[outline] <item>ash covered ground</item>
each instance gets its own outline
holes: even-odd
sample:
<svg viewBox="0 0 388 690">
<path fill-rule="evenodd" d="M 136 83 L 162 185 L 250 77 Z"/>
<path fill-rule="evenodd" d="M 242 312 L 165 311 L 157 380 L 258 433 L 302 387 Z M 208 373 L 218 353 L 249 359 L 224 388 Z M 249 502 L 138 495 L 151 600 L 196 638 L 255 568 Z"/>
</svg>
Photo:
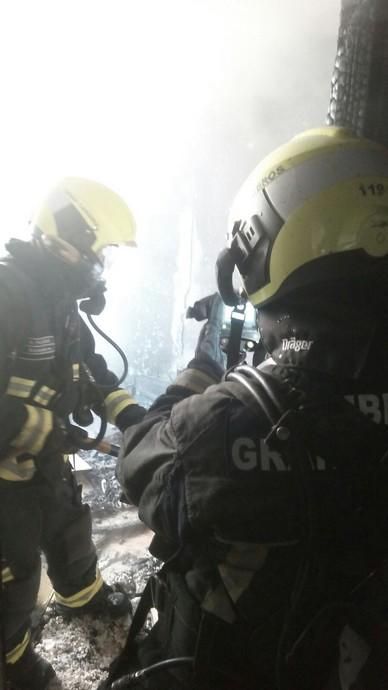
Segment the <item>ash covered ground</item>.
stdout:
<svg viewBox="0 0 388 690">
<path fill-rule="evenodd" d="M 77 472 L 78 479 L 83 485 L 83 499 L 92 508 L 94 540 L 99 556 L 99 566 L 104 578 L 108 583 L 119 582 L 129 594 L 135 608 L 149 575 L 159 567 L 158 561 L 150 556 L 147 549 L 153 534 L 138 520 L 136 508 L 120 503 L 121 490 L 114 475 L 115 459 L 97 452 L 82 455 L 90 466 L 90 470 Z M 50 687 L 65 690 L 95 690 L 99 682 L 105 678 L 108 666 L 121 649 L 125 641 L 130 621 L 130 616 L 115 622 L 94 619 L 88 616 L 66 623 L 56 615 L 50 600 L 51 590 L 49 580 L 43 576 L 40 597 L 40 604 L 35 614 L 37 629 L 37 651 L 52 663 L 57 673 L 59 681 L 55 681 Z M 77 458 L 74 465 L 77 470 Z"/>
</svg>

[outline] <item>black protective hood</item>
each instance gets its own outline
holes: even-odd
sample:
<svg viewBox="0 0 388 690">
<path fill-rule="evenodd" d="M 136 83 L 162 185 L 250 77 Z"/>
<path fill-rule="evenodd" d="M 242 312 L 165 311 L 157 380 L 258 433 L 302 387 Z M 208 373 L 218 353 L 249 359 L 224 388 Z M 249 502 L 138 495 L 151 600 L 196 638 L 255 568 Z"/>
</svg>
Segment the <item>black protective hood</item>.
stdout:
<svg viewBox="0 0 388 690">
<path fill-rule="evenodd" d="M 385 366 L 388 325 L 388 306 L 386 298 L 387 290 L 378 280 L 342 281 L 329 285 L 325 284 L 314 286 L 308 293 L 304 290 L 290 295 L 285 299 L 274 302 L 260 309 L 258 313 L 258 324 L 264 346 L 277 364 L 295 367 L 330 375 L 343 380 L 353 380 L 366 377 L 373 379 L 380 375 Z"/>
<path fill-rule="evenodd" d="M 41 292 L 51 301 L 63 300 L 73 302 L 81 298 L 94 296 L 97 286 L 104 285 L 103 281 L 96 279 L 90 265 L 83 261 L 75 265 L 68 264 L 57 257 L 39 243 L 22 241 L 17 239 L 11 239 L 6 245 L 6 249 L 20 267 L 40 285 Z"/>
</svg>

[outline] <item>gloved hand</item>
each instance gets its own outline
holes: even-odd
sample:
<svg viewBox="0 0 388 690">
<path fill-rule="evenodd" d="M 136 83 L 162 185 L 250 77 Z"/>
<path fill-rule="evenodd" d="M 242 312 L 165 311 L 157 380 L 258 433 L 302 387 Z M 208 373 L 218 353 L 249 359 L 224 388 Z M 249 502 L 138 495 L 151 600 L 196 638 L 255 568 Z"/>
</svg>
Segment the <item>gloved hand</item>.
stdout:
<svg viewBox="0 0 388 690">
<path fill-rule="evenodd" d="M 188 389 L 190 395 L 203 393 L 209 386 L 219 383 L 225 371 L 226 358 L 221 348 L 221 339 L 224 304 L 218 292 L 196 301 L 193 306 L 188 308 L 185 318 L 193 318 L 199 322 L 207 319 L 200 332 L 195 351 L 195 357 L 190 361 L 185 369 L 179 372 L 171 388 L 175 386 Z"/>
<path fill-rule="evenodd" d="M 219 294 L 215 293 L 201 301 L 201 305 L 205 307 L 205 312 L 207 316 L 207 320 L 200 332 L 195 351 L 195 359 L 189 364 L 189 368 L 195 362 L 211 368 L 220 378 L 223 374 L 225 369 L 226 361 L 225 355 L 221 349 L 220 342 L 222 328 L 224 304 Z"/>
<path fill-rule="evenodd" d="M 93 411 L 100 416 L 105 415 L 108 422 L 122 431 L 133 424 L 138 423 L 143 417 L 145 413 L 145 409 L 138 404 L 136 400 L 132 397 L 128 391 L 122 388 L 115 388 L 114 390 L 106 392 L 105 398 L 102 398 L 92 406 Z M 103 403 L 103 408 L 101 402 Z"/>
</svg>

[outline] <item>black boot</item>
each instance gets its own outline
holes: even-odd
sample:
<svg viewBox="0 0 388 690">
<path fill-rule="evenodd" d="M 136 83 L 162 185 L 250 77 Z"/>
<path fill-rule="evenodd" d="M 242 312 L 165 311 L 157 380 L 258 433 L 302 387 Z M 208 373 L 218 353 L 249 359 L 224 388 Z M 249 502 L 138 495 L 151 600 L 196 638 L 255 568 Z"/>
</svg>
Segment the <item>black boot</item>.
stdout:
<svg viewBox="0 0 388 690">
<path fill-rule="evenodd" d="M 124 616 L 132 612 L 131 602 L 128 595 L 117 585 L 111 586 L 105 583 L 102 587 L 92 599 L 88 603 L 81 607 L 69 607 L 62 604 L 55 603 L 55 609 L 57 613 L 67 620 L 88 614 L 94 617 L 105 617 L 113 620 Z"/>
<path fill-rule="evenodd" d="M 20 659 L 14 664 L 6 664 L 6 679 L 11 690 L 46 690 L 49 684 L 56 676 L 55 670 L 48 661 L 35 652 L 30 644 Z"/>
</svg>

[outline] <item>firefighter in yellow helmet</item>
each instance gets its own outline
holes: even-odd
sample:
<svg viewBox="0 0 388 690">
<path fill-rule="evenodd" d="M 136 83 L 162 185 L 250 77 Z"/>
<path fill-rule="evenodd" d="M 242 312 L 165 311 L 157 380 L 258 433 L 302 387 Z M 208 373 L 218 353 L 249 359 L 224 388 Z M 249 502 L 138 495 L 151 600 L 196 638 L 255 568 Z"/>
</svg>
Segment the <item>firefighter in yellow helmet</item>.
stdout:
<svg viewBox="0 0 388 690">
<path fill-rule="evenodd" d="M 111 245 L 135 245 L 135 222 L 130 210 L 122 198 L 101 183 L 79 178 L 66 178 L 51 190 L 33 220 L 33 236 L 31 241 L 10 240 L 7 246 L 8 254 L 0 264 L 0 323 L 1 327 L 0 360 L 0 526 L 2 637 L 5 646 L 6 676 L 13 690 L 44 690 L 54 673 L 52 666 L 34 652 L 30 639 L 30 614 L 34 606 L 40 582 L 40 549 L 44 552 L 55 593 L 57 612 L 67 617 L 85 613 L 114 617 L 125 614 L 129 609 L 128 597 L 104 582 L 98 570 L 95 549 L 91 539 L 90 508 L 83 503 L 69 463 L 63 453 L 70 447 L 64 424 L 71 413 L 75 418 L 84 402 L 83 393 L 88 386 L 89 403 L 117 427 L 139 420 L 144 412 L 124 389 L 118 388 L 118 379 L 108 368 L 103 358 L 94 352 L 94 338 L 78 312 L 77 299 L 88 313 L 98 313 L 103 307 L 104 284 L 101 278 L 105 249 Z M 77 441 L 73 439 L 70 446 L 77 448 Z"/>
<path fill-rule="evenodd" d="M 242 298 L 234 289 L 233 272 L 237 266 L 245 294 L 258 309 L 258 323 L 268 357 L 256 367 L 243 366 L 223 375 L 218 354 L 221 331 L 217 300 L 210 309 L 209 328 L 202 329 L 194 359 L 139 423 L 126 429 L 117 471 L 123 489 L 139 509 L 139 515 L 156 534 L 151 550 L 166 563 L 147 592 L 149 606 L 158 606 L 158 620 L 150 634 L 133 645 L 133 632 L 120 661 L 102 688 L 110 688 L 118 673 L 154 664 L 145 674 L 137 674 L 139 687 L 175 690 L 193 686 L 206 690 L 276 690 L 338 690 L 344 677 L 349 687 L 386 687 L 388 650 L 383 614 L 388 608 L 387 580 L 379 577 L 388 554 L 388 482 L 386 465 L 388 404 L 388 153 L 384 148 L 336 127 L 304 132 L 264 160 L 249 178 L 232 206 L 228 248 L 218 259 L 219 290 L 226 303 L 234 304 Z M 132 629 L 139 630 L 148 602 L 145 595 Z"/>
</svg>

